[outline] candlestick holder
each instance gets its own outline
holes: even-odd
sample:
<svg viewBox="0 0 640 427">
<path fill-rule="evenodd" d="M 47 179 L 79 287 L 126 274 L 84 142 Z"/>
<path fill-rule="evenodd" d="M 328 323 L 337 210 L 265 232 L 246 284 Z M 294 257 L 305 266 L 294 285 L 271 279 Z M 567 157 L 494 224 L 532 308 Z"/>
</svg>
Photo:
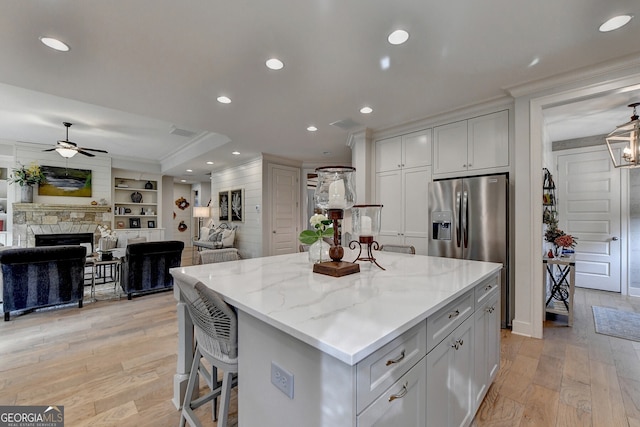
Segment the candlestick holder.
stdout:
<svg viewBox="0 0 640 427">
<path fill-rule="evenodd" d="M 333 221 L 334 234 L 333 239 L 333 244 L 329 251 L 329 255 L 332 261 L 314 264 L 313 271 L 317 273 L 338 277 L 359 272 L 359 264 L 348 262 L 343 262 L 344 250 L 340 244 L 339 233 L 339 222 L 344 216 L 344 209 L 350 208 L 355 203 L 355 168 L 341 166 L 317 167 L 318 181 L 314 195 L 315 202 L 318 207 L 326 210 L 328 219 Z"/>
<path fill-rule="evenodd" d="M 373 255 L 373 250 L 379 250 L 380 246 L 375 237 L 380 233 L 381 217 L 381 210 L 384 205 L 354 205 L 352 208 L 352 230 L 354 234 L 358 236 L 358 240 L 352 240 L 349 244 L 349 248 L 353 250 L 359 248 L 358 256 L 354 262 L 361 261 L 370 261 L 383 270 L 387 270 L 378 263 Z M 362 256 L 363 245 L 366 245 L 367 251 L 366 256 Z"/>
<path fill-rule="evenodd" d="M 378 242 L 374 240 L 374 236 L 359 236 L 359 240 L 352 240 L 349 244 L 349 248 L 353 250 L 357 247 L 359 251 L 357 257 L 354 262 L 361 261 L 368 261 L 373 263 L 381 269 L 386 271 L 386 269 L 379 264 L 373 254 L 372 250 L 379 250 L 380 247 Z M 362 258 L 362 245 L 366 243 L 367 251 L 367 256 Z"/>
</svg>

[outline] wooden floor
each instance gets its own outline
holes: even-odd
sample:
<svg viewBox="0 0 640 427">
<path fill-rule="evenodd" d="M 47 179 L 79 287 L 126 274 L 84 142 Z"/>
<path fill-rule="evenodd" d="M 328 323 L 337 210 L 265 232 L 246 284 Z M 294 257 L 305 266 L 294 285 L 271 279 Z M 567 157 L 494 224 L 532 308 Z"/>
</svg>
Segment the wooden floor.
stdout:
<svg viewBox="0 0 640 427">
<path fill-rule="evenodd" d="M 13 316 L 10 322 L 0 322 L 0 405 L 64 405 L 66 425 L 75 427 L 89 425 L 112 426 L 177 426 L 179 415 L 171 401 L 176 360 L 177 330 L 175 303 L 171 291 L 135 298 L 88 303 L 81 309 L 70 307 Z M 536 340 L 502 332 L 502 367 L 474 422 L 473 426 L 640 426 L 640 343 L 594 333 L 591 305 L 613 306 L 640 312 L 640 301 L 604 292 L 577 290 L 575 327 L 564 327 L 564 318 L 547 322 L 544 340 Z M 210 406 L 206 405 L 198 411 L 206 426 L 216 425 L 210 418 Z M 232 404 L 231 425 L 237 424 L 237 407 L 234 391 Z"/>
</svg>

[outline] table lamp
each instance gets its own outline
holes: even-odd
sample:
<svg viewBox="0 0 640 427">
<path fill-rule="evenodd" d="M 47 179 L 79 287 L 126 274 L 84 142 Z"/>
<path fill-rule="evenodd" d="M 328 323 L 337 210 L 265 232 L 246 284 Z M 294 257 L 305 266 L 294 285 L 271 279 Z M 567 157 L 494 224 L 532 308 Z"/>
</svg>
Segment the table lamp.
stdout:
<svg viewBox="0 0 640 427">
<path fill-rule="evenodd" d="M 198 239 L 202 238 L 201 237 L 200 235 L 202 226 L 202 218 L 206 218 L 210 217 L 210 208 L 208 207 L 194 207 L 193 210 L 193 217 L 198 218 Z"/>
</svg>

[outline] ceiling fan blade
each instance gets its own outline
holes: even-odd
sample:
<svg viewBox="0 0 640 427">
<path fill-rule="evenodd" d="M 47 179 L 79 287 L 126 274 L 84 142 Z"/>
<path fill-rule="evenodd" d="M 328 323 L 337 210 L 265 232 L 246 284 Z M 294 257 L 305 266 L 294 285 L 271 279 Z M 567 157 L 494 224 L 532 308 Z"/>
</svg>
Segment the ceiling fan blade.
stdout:
<svg viewBox="0 0 640 427">
<path fill-rule="evenodd" d="M 73 142 L 66 140 L 59 140 L 57 141 L 58 145 L 66 146 L 64 147 L 66 148 L 76 148 L 77 146 L 77 144 Z"/>
<path fill-rule="evenodd" d="M 82 147 L 81 147 L 78 149 L 89 151 L 104 153 L 108 153 L 107 151 L 99 149 L 94 149 Z"/>
<path fill-rule="evenodd" d="M 93 157 L 95 157 L 95 155 L 82 150 L 83 149 L 78 149 L 77 152 L 86 156 Z"/>
</svg>

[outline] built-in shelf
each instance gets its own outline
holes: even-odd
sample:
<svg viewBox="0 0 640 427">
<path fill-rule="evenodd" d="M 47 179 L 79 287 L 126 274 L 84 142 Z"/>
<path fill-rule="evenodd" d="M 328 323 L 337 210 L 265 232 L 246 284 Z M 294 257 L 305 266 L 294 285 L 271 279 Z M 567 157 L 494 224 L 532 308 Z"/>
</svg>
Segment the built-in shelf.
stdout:
<svg viewBox="0 0 640 427">
<path fill-rule="evenodd" d="M 114 227 L 117 229 L 141 229 L 158 227 L 157 221 L 158 213 L 158 181 L 144 180 L 116 177 L 114 179 L 114 202 L 113 206 L 114 218 Z M 142 199 L 135 202 L 136 198 Z M 149 225 L 150 220 L 153 226 Z"/>
</svg>

